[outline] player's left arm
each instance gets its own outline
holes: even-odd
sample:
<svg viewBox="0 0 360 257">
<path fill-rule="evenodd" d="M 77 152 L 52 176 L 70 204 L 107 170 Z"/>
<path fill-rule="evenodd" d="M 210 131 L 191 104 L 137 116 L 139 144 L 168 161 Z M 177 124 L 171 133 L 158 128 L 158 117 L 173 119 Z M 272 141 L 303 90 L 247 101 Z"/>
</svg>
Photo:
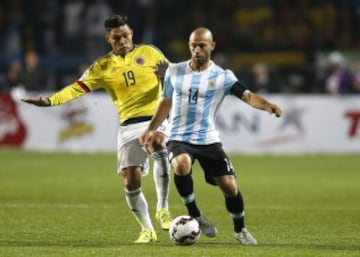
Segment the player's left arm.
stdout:
<svg viewBox="0 0 360 257">
<path fill-rule="evenodd" d="M 160 61 L 156 63 L 156 67 L 154 71 L 157 77 L 161 80 L 163 80 L 167 67 L 168 69 L 169 63 L 167 60 L 160 60 Z"/>
<path fill-rule="evenodd" d="M 269 102 L 263 97 L 258 94 L 252 92 L 244 87 L 240 82 L 236 82 L 232 87 L 230 92 L 246 103 L 255 108 L 266 111 L 271 114 L 275 114 L 276 117 L 281 117 L 282 112 L 281 108 L 277 105 Z"/>
<path fill-rule="evenodd" d="M 160 49 L 153 45 L 149 45 L 151 50 L 151 57 L 155 62 L 154 72 L 158 78 L 162 81 L 164 77 L 166 70 L 168 67 L 170 63 L 170 62 L 163 53 Z"/>
</svg>

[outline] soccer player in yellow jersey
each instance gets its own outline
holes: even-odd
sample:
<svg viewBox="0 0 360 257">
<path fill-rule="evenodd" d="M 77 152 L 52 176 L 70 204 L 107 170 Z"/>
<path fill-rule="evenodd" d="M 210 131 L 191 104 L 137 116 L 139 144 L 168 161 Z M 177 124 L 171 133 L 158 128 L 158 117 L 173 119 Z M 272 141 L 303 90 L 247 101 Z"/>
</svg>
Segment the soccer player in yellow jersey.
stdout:
<svg viewBox="0 0 360 257">
<path fill-rule="evenodd" d="M 171 218 L 168 210 L 169 176 L 170 166 L 168 162 L 166 149 L 164 145 L 166 122 L 154 136 L 151 144 L 145 150 L 138 139 L 149 123 L 156 109 L 160 99 L 162 88 L 161 80 L 168 65 L 168 61 L 161 51 L 151 45 L 134 45 L 133 40 L 133 31 L 127 23 L 127 16 L 113 15 L 105 21 L 106 40 L 112 46 L 112 51 L 96 60 L 84 73 L 80 79 L 48 97 L 21 99 L 25 102 L 39 106 L 55 106 L 60 105 L 84 95 L 89 92 L 102 88 L 110 95 L 118 112 L 120 123 L 117 141 L 118 172 L 124 179 L 126 202 L 141 227 L 140 237 L 134 242 L 139 243 L 148 243 L 152 241 L 157 241 L 157 236 L 148 211 L 148 204 L 141 187 L 141 176 L 148 174 L 148 153 L 151 153 L 154 162 L 153 173 L 158 201 L 156 209 L 156 217 L 159 221 L 162 229 L 166 230 L 170 228 Z"/>
</svg>

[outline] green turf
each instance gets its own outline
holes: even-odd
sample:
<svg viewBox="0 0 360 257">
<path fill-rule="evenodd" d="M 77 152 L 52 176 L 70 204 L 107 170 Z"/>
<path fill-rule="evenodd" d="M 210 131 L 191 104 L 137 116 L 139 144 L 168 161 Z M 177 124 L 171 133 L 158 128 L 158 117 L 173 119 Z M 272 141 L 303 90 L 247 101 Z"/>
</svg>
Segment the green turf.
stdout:
<svg viewBox="0 0 360 257">
<path fill-rule="evenodd" d="M 301 257 L 312 256 L 317 257 L 360 256 L 360 155 L 251 156 L 231 156 L 238 173 L 238 181 L 245 200 L 246 208 L 247 225 L 260 244 L 254 247 L 247 247 L 237 244 L 233 237 L 231 220 L 224 207 L 224 202 L 217 188 L 205 184 L 198 166 L 194 170 L 194 175 L 197 201 L 202 210 L 218 227 L 218 235 L 214 240 L 202 236 L 197 244 L 189 247 L 174 246 L 169 240 L 167 232 L 160 231 L 156 222 L 160 242 L 146 245 L 136 245 L 131 242 L 138 236 L 139 228 L 125 203 L 122 179 L 115 174 L 116 163 L 115 154 L 53 154 L 13 151 L 0 151 L 0 257 L 24 256 L 45 257 L 60 256 L 83 257 L 89 256 L 106 257 L 188 256 L 201 257 L 254 256 L 286 257 L 297 256 Z M 144 178 L 143 188 L 148 199 L 150 211 L 154 214 L 155 195 L 152 182 L 152 176 Z M 170 202 L 173 216 L 186 213 L 172 182 Z"/>
</svg>

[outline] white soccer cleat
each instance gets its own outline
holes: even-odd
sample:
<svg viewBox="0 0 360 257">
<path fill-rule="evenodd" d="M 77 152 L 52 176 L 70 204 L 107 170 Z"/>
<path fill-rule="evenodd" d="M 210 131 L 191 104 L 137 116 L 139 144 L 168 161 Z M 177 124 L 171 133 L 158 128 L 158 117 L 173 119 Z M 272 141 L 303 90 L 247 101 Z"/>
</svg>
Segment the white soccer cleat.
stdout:
<svg viewBox="0 0 360 257">
<path fill-rule="evenodd" d="M 258 243 L 257 241 L 246 228 L 244 228 L 240 231 L 242 232 L 235 233 L 235 239 L 244 245 L 257 245 Z"/>
<path fill-rule="evenodd" d="M 204 215 L 201 214 L 201 216 L 195 218 L 198 222 L 199 223 L 201 232 L 208 237 L 215 237 L 217 233 L 217 229 L 216 228 L 210 221 L 206 219 Z"/>
</svg>

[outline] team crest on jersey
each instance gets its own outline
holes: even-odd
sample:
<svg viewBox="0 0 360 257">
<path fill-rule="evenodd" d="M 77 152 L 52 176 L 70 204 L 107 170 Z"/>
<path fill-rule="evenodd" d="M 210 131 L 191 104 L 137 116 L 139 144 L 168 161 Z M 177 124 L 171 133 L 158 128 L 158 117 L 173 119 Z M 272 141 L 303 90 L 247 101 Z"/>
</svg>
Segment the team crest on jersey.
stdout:
<svg viewBox="0 0 360 257">
<path fill-rule="evenodd" d="M 141 57 L 137 57 L 134 61 L 136 65 L 140 66 L 144 65 L 145 61 L 145 59 L 144 58 L 140 56 Z"/>
<path fill-rule="evenodd" d="M 216 81 L 209 81 L 208 85 L 210 88 L 214 88 L 216 83 L 214 82 Z"/>
</svg>

